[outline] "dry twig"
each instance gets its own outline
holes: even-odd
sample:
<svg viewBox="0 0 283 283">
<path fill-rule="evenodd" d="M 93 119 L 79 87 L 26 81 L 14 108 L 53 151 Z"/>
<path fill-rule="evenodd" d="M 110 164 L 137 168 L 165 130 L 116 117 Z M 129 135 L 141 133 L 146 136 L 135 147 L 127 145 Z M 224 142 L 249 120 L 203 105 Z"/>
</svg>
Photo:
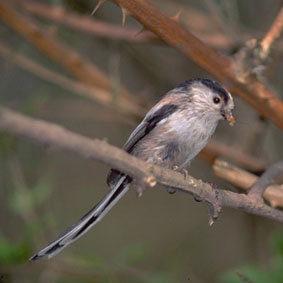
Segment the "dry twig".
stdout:
<svg viewBox="0 0 283 283">
<path fill-rule="evenodd" d="M 238 150 L 234 148 L 223 143 L 218 142 L 214 141 L 211 141 L 203 150 L 200 154 L 201 158 L 202 157 L 210 163 L 212 164 L 217 158 L 222 157 L 227 157 L 233 159 L 233 161 L 239 164 L 245 168 L 255 172 L 264 171 L 267 165 L 266 162 L 246 153 Z"/>
<path fill-rule="evenodd" d="M 81 83 L 67 77 L 59 73 L 50 70 L 28 58 L 24 56 L 19 54 L 15 51 L 12 51 L 11 47 L 5 46 L 7 45 L 0 41 L 0 56 L 11 61 L 16 64 L 22 68 L 47 81 L 57 85 L 64 89 L 68 91 L 91 99 L 103 105 L 114 109 L 125 114 L 127 114 L 128 118 L 134 118 L 135 120 L 144 116 L 145 110 L 137 105 L 132 105 L 131 103 L 127 103 L 127 101 L 113 101 L 113 97 L 110 92 L 103 89 Z"/>
<path fill-rule="evenodd" d="M 271 27 L 266 34 L 262 39 L 259 44 L 261 48 L 260 52 L 259 54 L 262 60 L 264 60 L 268 57 L 270 49 L 275 40 L 279 38 L 282 32 L 283 26 L 283 5 L 281 5 L 281 8 Z"/>
<path fill-rule="evenodd" d="M 214 163 L 213 168 L 215 175 L 240 188 L 247 191 L 260 179 L 255 175 L 231 164 L 227 162 L 220 160 L 216 160 Z M 273 185 L 269 185 L 264 192 L 263 197 L 270 203 L 272 207 L 279 207 L 283 208 L 283 184 L 279 185 L 275 184 Z"/>
<path fill-rule="evenodd" d="M 153 180 L 163 185 L 175 188 L 179 190 L 193 195 L 209 204 L 213 208 L 211 217 L 216 217 L 222 207 L 230 207 L 240 209 L 246 212 L 266 217 L 283 223 L 283 212 L 268 206 L 257 198 L 252 198 L 251 196 L 232 192 L 214 188 L 208 184 L 189 176 L 185 179 L 183 175 L 177 172 L 146 163 L 128 154 L 122 150 L 112 146 L 103 141 L 87 138 L 67 130 L 59 126 L 40 120 L 36 120 L 6 109 L 0 108 L 0 129 L 11 134 L 24 137 L 36 143 L 46 147 L 50 147 L 68 151 L 78 154 L 84 157 L 102 162 L 127 174 L 139 183 L 146 187 L 149 187 Z"/>
<path fill-rule="evenodd" d="M 22 2 L 20 1 L 21 6 L 30 13 L 50 20 L 75 29 L 81 31 L 91 34 L 106 37 L 113 39 L 124 40 L 134 42 L 153 42 L 164 43 L 158 39 L 156 35 L 150 32 L 144 32 L 140 33 L 140 30 L 132 27 L 122 27 L 97 20 L 88 16 L 84 16 L 67 11 L 62 7 L 55 7 L 32 1 L 26 1 Z M 187 10 L 182 13 L 182 19 L 186 18 L 186 23 L 199 35 L 202 40 L 211 46 L 223 49 L 228 49 L 233 47 L 232 41 L 226 36 L 219 32 L 212 29 L 212 24 L 209 25 L 207 17 L 195 10 Z"/>
<path fill-rule="evenodd" d="M 32 20 L 20 14 L 10 5 L 5 2 L 7 1 L 0 0 L 0 19 L 26 38 L 35 46 L 61 66 L 80 81 L 88 85 L 104 89 L 110 91 L 112 87 L 112 83 L 105 74 L 75 51 L 64 45 L 39 28 Z M 116 87 L 118 98 L 122 103 L 125 102 L 135 107 L 137 101 L 122 87 Z"/>
<path fill-rule="evenodd" d="M 139 30 L 135 28 L 127 27 L 121 27 L 116 25 L 103 22 L 90 17 L 91 16 L 84 16 L 76 14 L 66 10 L 62 7 L 46 5 L 47 4 L 38 3 L 30 1 L 25 1 L 21 3 L 22 7 L 32 14 L 37 15 L 75 29 L 84 32 L 114 39 L 124 40 L 138 42 L 149 42 L 153 41 L 158 42 L 159 40 L 154 34 L 150 33 L 142 33 L 137 36 Z"/>
</svg>

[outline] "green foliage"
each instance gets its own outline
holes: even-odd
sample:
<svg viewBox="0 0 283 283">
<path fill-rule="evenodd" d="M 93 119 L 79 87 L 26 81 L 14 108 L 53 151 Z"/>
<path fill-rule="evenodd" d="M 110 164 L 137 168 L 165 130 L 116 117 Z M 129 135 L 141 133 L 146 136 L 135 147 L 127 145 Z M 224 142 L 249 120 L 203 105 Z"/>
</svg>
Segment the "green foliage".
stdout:
<svg viewBox="0 0 283 283">
<path fill-rule="evenodd" d="M 21 240 L 20 242 L 16 243 L 8 241 L 5 237 L 1 236 L 0 237 L 0 264 L 14 264 L 20 262 L 26 261 L 30 254 L 31 247 L 30 242 L 29 240 Z"/>
<path fill-rule="evenodd" d="M 0 155 L 2 158 L 6 156 L 10 153 L 14 151 L 16 147 L 16 139 L 14 137 L 0 132 Z"/>
<path fill-rule="evenodd" d="M 283 231 L 277 232 L 272 235 L 270 241 L 270 245 L 273 250 L 273 254 L 269 266 L 264 267 L 257 265 L 253 264 L 242 266 L 236 269 L 231 270 L 225 273 L 221 278 L 221 282 L 226 283 L 240 283 L 244 282 L 253 283 L 251 282 L 258 283 L 279 283 L 283 282 Z"/>
<path fill-rule="evenodd" d="M 125 249 L 121 250 L 115 261 L 120 263 L 121 264 L 133 264 L 141 262 L 145 260 L 149 256 L 147 247 L 145 245 L 141 244 L 129 244 Z"/>
<path fill-rule="evenodd" d="M 50 188 L 51 186 L 49 181 L 45 180 L 41 180 L 41 181 L 37 183 L 34 187 L 30 187 L 29 189 L 19 187 L 14 190 L 13 191 L 9 199 L 9 203 L 11 208 L 13 212 L 19 215 L 30 213 L 34 208 L 35 207 L 41 205 L 49 196 L 51 192 Z"/>
</svg>

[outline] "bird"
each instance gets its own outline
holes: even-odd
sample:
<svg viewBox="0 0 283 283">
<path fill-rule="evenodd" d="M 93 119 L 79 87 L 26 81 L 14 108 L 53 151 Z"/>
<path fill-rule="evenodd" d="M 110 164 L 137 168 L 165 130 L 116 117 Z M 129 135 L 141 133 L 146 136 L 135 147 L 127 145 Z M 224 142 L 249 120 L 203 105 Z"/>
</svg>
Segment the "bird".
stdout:
<svg viewBox="0 0 283 283">
<path fill-rule="evenodd" d="M 209 79 L 195 78 L 183 82 L 167 93 L 156 105 L 151 108 L 142 121 L 131 134 L 123 147 L 124 151 L 146 162 L 154 164 L 172 170 L 176 167 L 181 172 L 186 169 L 194 158 L 205 146 L 214 132 L 220 120 L 225 119 L 232 127 L 236 121 L 233 113 L 234 107 L 234 103 L 232 95 L 216 81 Z M 62 251 L 67 246 L 78 239 L 103 218 L 121 198 L 125 195 L 133 181 L 131 177 L 115 169 L 111 169 L 107 177 L 107 183 L 110 189 L 103 199 L 98 203 L 77 222 L 71 226 L 55 240 L 30 258 L 30 260 L 37 260 L 44 257 L 50 258 Z"/>
</svg>

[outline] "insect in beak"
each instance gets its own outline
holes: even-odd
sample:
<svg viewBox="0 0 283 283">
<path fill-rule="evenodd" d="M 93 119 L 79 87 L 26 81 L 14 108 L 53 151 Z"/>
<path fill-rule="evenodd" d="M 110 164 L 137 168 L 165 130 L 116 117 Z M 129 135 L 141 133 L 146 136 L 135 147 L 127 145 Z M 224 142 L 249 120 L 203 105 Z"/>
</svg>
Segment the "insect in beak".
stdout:
<svg viewBox="0 0 283 283">
<path fill-rule="evenodd" d="M 227 120 L 230 126 L 234 126 L 235 122 L 236 122 L 236 118 L 231 114 L 230 115 L 226 115 L 225 119 Z"/>
<path fill-rule="evenodd" d="M 234 126 L 235 122 L 236 124 L 236 119 L 233 115 L 231 111 L 221 111 L 221 115 L 223 116 L 225 120 L 227 120 L 230 126 Z"/>
</svg>

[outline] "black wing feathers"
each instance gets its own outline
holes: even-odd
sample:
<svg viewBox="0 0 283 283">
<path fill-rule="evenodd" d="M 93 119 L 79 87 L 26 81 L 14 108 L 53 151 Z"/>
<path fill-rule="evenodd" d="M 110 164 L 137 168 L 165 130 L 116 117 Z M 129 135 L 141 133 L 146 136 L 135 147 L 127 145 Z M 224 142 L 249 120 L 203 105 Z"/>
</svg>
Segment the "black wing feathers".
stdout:
<svg viewBox="0 0 283 283">
<path fill-rule="evenodd" d="M 134 147 L 139 141 L 153 130 L 160 121 L 168 117 L 172 114 L 177 110 L 179 106 L 174 104 L 167 104 L 163 106 L 158 110 L 152 114 L 147 117 L 137 128 L 126 143 L 123 148 L 126 152 L 131 153 Z"/>
<path fill-rule="evenodd" d="M 166 104 L 153 113 L 149 115 L 144 120 L 134 131 L 126 143 L 123 148 L 126 152 L 131 153 L 135 145 L 154 129 L 159 122 L 164 119 L 168 117 L 176 111 L 179 107 L 178 105 L 174 104 Z M 108 175 L 107 180 L 108 185 L 111 187 L 116 183 L 123 174 L 118 171 L 119 170 L 111 169 Z"/>
</svg>

